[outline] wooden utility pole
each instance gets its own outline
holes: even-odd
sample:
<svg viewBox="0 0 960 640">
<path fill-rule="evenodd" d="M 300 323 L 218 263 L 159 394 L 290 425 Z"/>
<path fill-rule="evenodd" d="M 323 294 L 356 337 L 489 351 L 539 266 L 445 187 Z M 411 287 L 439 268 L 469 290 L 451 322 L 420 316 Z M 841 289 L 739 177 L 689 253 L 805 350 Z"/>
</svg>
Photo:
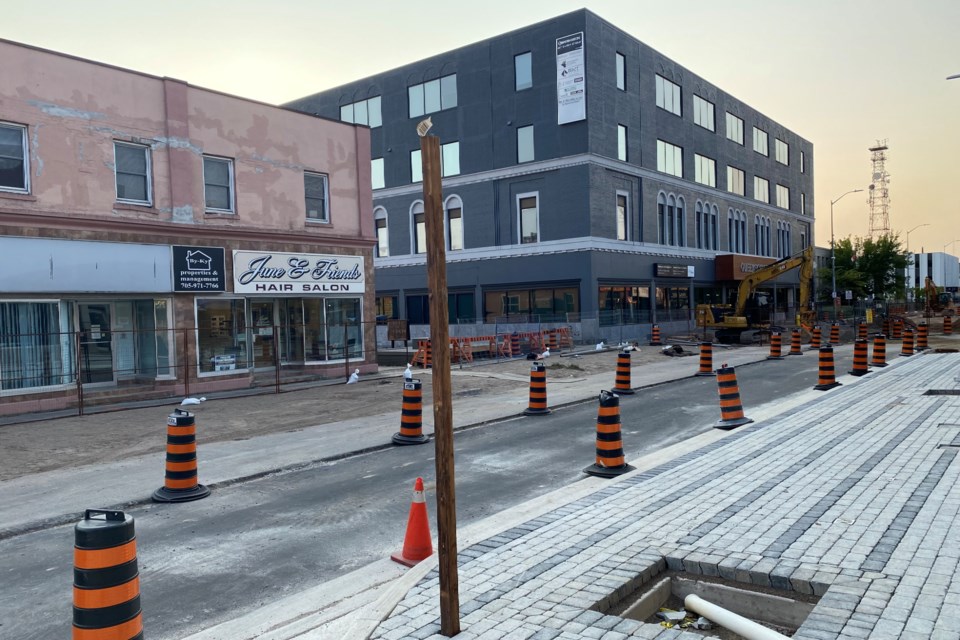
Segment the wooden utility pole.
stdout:
<svg viewBox="0 0 960 640">
<path fill-rule="evenodd" d="M 457 558 L 455 479 L 448 321 L 448 303 L 439 137 L 425 135 L 429 127 L 429 120 L 420 125 L 424 202 L 430 317 L 430 337 L 432 344 L 432 377 L 437 503 L 441 634 L 452 638 L 460 632 Z"/>
</svg>

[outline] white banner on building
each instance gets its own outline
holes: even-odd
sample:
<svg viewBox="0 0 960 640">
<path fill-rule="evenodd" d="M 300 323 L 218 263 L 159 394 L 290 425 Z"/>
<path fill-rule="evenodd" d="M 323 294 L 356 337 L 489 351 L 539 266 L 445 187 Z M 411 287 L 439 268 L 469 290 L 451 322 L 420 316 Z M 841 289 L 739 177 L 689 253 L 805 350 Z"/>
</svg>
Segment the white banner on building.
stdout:
<svg viewBox="0 0 960 640">
<path fill-rule="evenodd" d="M 586 119 L 586 73 L 584 52 L 583 31 L 556 39 L 558 125 Z"/>
<path fill-rule="evenodd" d="M 234 293 L 276 293 L 285 294 L 340 293 L 361 294 L 365 292 L 364 256 L 327 255 L 240 251 L 233 251 L 233 271 Z"/>
</svg>

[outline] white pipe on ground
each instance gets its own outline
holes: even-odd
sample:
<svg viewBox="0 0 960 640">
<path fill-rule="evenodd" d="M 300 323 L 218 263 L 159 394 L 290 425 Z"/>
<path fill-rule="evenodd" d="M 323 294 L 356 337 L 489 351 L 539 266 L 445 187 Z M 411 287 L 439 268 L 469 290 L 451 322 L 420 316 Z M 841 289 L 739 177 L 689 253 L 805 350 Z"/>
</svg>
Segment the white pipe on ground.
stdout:
<svg viewBox="0 0 960 640">
<path fill-rule="evenodd" d="M 748 640 L 790 640 L 788 637 L 737 614 L 705 600 L 694 594 L 689 594 L 684 600 L 685 608 L 700 614 L 718 625 L 742 636 Z"/>
</svg>

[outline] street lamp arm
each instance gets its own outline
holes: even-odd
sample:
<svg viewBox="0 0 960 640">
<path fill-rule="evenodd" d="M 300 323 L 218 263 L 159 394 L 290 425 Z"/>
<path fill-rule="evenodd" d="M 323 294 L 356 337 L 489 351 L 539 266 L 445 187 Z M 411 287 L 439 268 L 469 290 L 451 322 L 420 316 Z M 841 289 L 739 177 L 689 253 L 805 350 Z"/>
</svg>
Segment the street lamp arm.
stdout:
<svg viewBox="0 0 960 640">
<path fill-rule="evenodd" d="M 855 189 L 846 192 L 842 194 L 834 200 L 831 201 L 831 206 L 836 203 L 840 201 L 843 197 L 851 193 L 861 192 L 865 190 L 862 189 Z"/>
</svg>

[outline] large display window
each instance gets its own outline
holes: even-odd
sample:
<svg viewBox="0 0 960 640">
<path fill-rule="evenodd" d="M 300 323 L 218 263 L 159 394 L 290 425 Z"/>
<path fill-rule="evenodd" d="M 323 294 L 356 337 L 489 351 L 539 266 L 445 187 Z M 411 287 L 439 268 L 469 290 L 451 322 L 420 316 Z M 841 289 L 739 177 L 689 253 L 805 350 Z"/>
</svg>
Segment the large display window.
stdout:
<svg viewBox="0 0 960 640">
<path fill-rule="evenodd" d="M 196 298 L 196 304 L 198 365 L 200 373 L 225 372 L 248 368 L 248 352 L 246 322 L 246 300 L 239 298 Z"/>
</svg>

